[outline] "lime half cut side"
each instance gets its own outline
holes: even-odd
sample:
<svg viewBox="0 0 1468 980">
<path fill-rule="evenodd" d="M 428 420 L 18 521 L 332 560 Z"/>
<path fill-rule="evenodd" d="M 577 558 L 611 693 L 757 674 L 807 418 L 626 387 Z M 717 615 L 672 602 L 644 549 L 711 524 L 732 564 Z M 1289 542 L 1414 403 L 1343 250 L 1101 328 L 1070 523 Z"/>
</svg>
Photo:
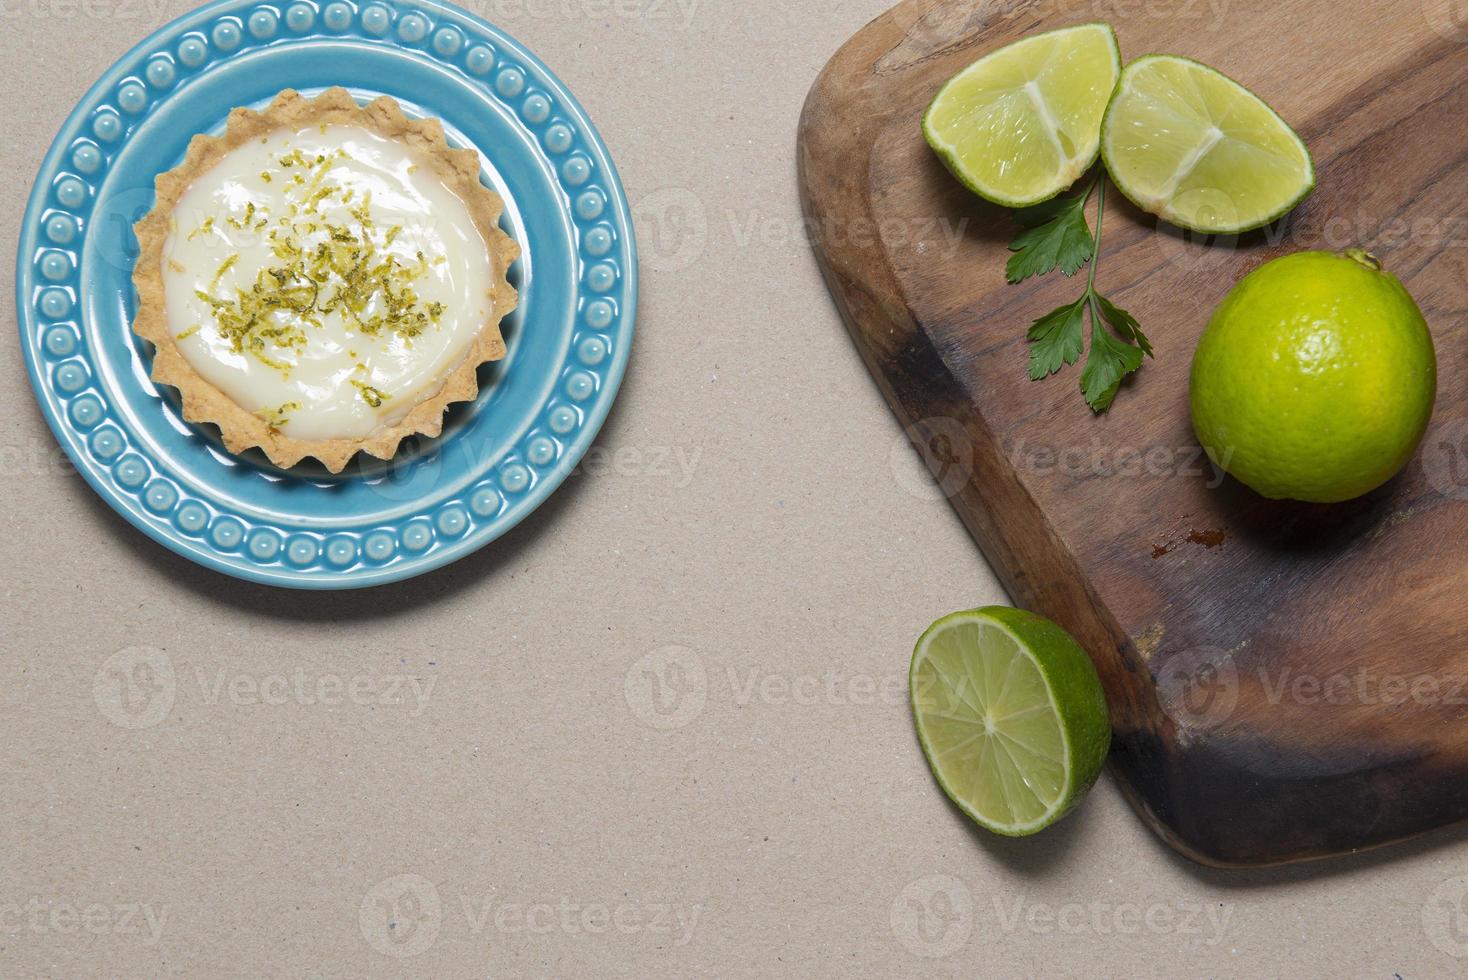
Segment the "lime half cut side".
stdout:
<svg viewBox="0 0 1468 980">
<path fill-rule="evenodd" d="M 1102 130 L 1102 153 L 1108 173 L 1122 193 L 1140 208 L 1182 228 L 1213 234 L 1232 234 L 1258 228 L 1290 212 L 1315 186 L 1314 166 L 1306 145 L 1275 111 L 1246 88 L 1212 68 L 1189 59 L 1168 55 L 1147 55 L 1127 64 L 1104 118 Z"/>
<path fill-rule="evenodd" d="M 926 111 L 921 125 L 928 143 L 960 181 L 976 193 L 1005 207 L 1023 207 L 1050 199 L 1073 184 L 1098 157 L 1101 120 L 1121 70 L 1116 34 L 1108 24 L 1090 23 L 1056 30 L 1022 39 L 978 59 L 943 85 Z"/>
<path fill-rule="evenodd" d="M 919 740 L 938 783 L 959 808 L 986 829 L 1008 836 L 1025 836 L 1047 827 L 1073 808 L 1096 780 L 1109 749 L 1110 729 L 1106 704 L 1099 678 L 1089 658 L 1070 635 L 1047 618 L 1008 607 L 989 607 L 951 614 L 933 623 L 917 642 L 910 671 L 912 703 Z"/>
</svg>

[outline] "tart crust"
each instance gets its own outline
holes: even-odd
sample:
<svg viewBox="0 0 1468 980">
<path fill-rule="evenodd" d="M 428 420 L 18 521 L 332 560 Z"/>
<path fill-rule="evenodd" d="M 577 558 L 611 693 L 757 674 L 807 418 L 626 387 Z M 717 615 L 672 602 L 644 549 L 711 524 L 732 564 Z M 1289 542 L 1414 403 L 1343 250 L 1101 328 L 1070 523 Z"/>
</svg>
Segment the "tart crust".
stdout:
<svg viewBox="0 0 1468 980">
<path fill-rule="evenodd" d="M 439 436 L 448 405 L 477 397 L 477 367 L 503 358 L 507 351 L 498 325 L 519 300 L 505 273 L 521 252 L 518 245 L 498 225 L 504 201 L 479 181 L 479 158 L 473 150 L 449 148 L 438 119 L 409 120 L 396 101 L 385 95 L 361 107 L 344 88 L 334 87 L 309 100 L 290 88 L 280 92 L 263 112 L 237 107 L 229 113 L 226 131 L 219 137 L 199 134 L 191 138 L 183 164 L 155 178 L 156 203 L 151 211 L 133 226 L 141 248 L 132 276 L 139 303 L 132 330 L 156 347 L 151 379 L 180 391 L 186 421 L 216 424 L 230 453 L 259 446 L 276 466 L 291 467 L 307 456 L 317 458 L 331 473 L 339 473 L 359 450 L 389 460 L 405 437 L 416 434 Z M 175 207 L 192 183 L 233 149 L 275 130 L 315 124 L 355 125 L 402 143 L 463 202 L 489 251 L 493 269 L 490 313 L 462 360 L 445 374 L 438 390 L 415 404 L 402 418 L 359 438 L 303 439 L 290 436 L 242 406 L 199 374 L 178 348 L 167 319 L 162 274 L 165 244 L 173 227 Z"/>
</svg>

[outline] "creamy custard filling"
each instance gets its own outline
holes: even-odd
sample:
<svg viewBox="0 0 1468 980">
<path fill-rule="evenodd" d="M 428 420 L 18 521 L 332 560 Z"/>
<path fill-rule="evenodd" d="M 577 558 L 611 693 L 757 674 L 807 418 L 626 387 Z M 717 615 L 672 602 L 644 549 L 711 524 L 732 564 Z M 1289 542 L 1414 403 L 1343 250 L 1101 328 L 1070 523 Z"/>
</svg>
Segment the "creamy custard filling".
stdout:
<svg viewBox="0 0 1468 980">
<path fill-rule="evenodd" d="M 405 146 L 357 126 L 331 125 L 279 131 L 230 151 L 189 187 L 174 210 L 162 268 L 166 315 L 179 350 L 199 374 L 239 404 L 290 436 L 306 439 L 361 438 L 398 419 L 437 390 L 491 316 L 494 274 L 490 252 L 463 202 Z"/>
</svg>

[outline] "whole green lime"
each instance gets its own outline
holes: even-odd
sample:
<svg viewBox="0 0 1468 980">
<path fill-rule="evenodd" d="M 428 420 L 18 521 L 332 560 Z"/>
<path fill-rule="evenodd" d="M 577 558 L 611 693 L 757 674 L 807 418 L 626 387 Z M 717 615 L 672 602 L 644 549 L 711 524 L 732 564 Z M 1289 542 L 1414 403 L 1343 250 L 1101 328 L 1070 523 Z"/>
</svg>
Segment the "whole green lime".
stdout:
<svg viewBox="0 0 1468 980">
<path fill-rule="evenodd" d="M 1268 262 L 1239 281 L 1213 314 L 1192 363 L 1190 394 L 1193 424 L 1201 445 L 1216 464 L 1263 496 L 1315 502 L 1337 502 L 1357 497 L 1385 483 L 1409 461 L 1426 429 L 1436 393 L 1436 362 L 1432 339 L 1422 313 L 1403 285 L 1369 254 L 1355 249 L 1345 252 L 1303 251 Z"/>
</svg>

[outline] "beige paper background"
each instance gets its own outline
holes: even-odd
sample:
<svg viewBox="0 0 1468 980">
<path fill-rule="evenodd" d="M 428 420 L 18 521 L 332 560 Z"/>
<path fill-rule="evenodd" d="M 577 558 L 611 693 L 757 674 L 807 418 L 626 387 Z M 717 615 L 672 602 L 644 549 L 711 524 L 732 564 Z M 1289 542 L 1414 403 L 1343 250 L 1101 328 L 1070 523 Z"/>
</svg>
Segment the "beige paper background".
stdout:
<svg viewBox="0 0 1468 980">
<path fill-rule="evenodd" d="M 0 336 L 0 594 L 4 598 L 0 675 L 0 976 L 985 976 L 1462 976 L 1468 965 L 1451 904 L 1468 890 L 1468 850 L 1454 831 L 1357 859 L 1273 872 L 1208 872 L 1173 856 L 1141 825 L 1106 778 L 1075 817 L 1028 842 L 989 838 L 967 825 L 929 780 L 901 693 L 913 639 L 937 614 L 1005 598 L 975 547 L 926 479 L 845 336 L 802 235 L 794 177 L 794 130 L 804 94 L 828 55 L 884 6 L 884 0 L 788 3 L 783 0 L 485 0 L 478 8 L 540 54 L 583 100 L 613 152 L 638 213 L 643 262 L 637 346 L 620 400 L 585 468 L 519 529 L 470 559 L 402 586 L 334 596 L 269 590 L 209 574 L 155 546 L 107 509 L 63 460 L 33 402 L 8 306 Z M 13 243 L 30 181 L 57 127 L 88 85 L 136 40 L 185 6 L 141 0 L 0 0 L 5 33 L 2 240 Z M 119 677 L 152 679 L 124 709 Z M 678 694 L 657 704 L 649 679 L 660 673 Z"/>
</svg>

